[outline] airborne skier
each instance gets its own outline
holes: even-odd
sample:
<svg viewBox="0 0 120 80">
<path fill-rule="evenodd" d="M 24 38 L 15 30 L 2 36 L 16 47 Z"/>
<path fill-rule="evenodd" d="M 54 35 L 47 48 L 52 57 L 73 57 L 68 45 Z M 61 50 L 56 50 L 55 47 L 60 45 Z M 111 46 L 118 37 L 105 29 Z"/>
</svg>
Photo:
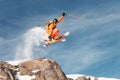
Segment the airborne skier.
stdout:
<svg viewBox="0 0 120 80">
<path fill-rule="evenodd" d="M 45 42 L 45 46 L 49 46 L 51 44 L 55 42 L 60 42 L 64 41 L 64 39 L 62 39 L 69 35 L 69 32 L 67 32 L 61 36 L 59 36 L 60 34 L 60 30 L 57 29 L 57 24 L 61 22 L 62 22 L 62 21 L 64 18 L 66 14 L 67 13 L 63 12 L 61 17 L 57 19 L 56 18 L 48 22 L 45 27 L 46 29 L 46 31 L 48 35 L 49 40 L 45 40 L 46 44 Z"/>
</svg>

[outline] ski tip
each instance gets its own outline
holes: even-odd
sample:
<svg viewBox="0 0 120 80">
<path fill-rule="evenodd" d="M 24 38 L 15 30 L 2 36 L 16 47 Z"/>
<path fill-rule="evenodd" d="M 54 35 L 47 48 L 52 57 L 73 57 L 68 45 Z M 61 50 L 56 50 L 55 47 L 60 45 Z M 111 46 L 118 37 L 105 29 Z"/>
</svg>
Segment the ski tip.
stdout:
<svg viewBox="0 0 120 80">
<path fill-rule="evenodd" d="M 69 32 L 67 32 L 63 35 L 66 36 L 67 36 L 71 33 Z"/>
<path fill-rule="evenodd" d="M 47 47 L 51 45 L 48 44 L 44 44 L 43 47 Z"/>
<path fill-rule="evenodd" d="M 65 42 L 66 40 L 67 39 L 62 39 L 61 42 Z"/>
<path fill-rule="evenodd" d="M 45 45 L 43 45 L 43 47 L 48 47 Z"/>
</svg>

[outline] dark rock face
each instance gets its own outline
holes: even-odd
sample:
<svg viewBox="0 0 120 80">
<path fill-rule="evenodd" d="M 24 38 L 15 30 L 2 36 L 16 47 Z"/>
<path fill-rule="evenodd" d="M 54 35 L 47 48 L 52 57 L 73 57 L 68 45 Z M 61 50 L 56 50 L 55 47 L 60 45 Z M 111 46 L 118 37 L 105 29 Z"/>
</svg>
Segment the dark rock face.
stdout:
<svg viewBox="0 0 120 80">
<path fill-rule="evenodd" d="M 6 62 L 2 62 L 4 61 L 0 62 L 0 80 L 16 80 L 18 79 L 14 76 L 17 74 L 15 70 L 15 66 L 13 66 L 10 64 Z"/>
</svg>

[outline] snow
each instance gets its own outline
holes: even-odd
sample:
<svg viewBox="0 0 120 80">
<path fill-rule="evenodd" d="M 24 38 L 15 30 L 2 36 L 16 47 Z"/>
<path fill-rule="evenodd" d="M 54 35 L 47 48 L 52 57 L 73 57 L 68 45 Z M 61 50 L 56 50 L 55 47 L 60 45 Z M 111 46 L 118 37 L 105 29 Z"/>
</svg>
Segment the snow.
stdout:
<svg viewBox="0 0 120 80">
<path fill-rule="evenodd" d="M 101 78 L 103 77 L 97 79 L 102 80 L 120 80 L 120 79 L 110 78 Z"/>
<path fill-rule="evenodd" d="M 7 61 L 8 63 L 13 65 L 17 65 L 22 62 L 27 61 L 27 59 L 25 60 L 19 60 L 11 61 Z"/>
<path fill-rule="evenodd" d="M 69 74 L 65 76 L 69 77 L 67 78 L 71 78 L 75 80 L 79 77 L 84 76 L 87 78 L 90 77 L 92 79 L 90 80 L 94 80 L 96 78 L 92 76 L 83 75 L 79 74 Z M 112 78 L 108 78 L 100 77 L 96 79 L 101 80 L 120 80 L 120 79 Z"/>
<path fill-rule="evenodd" d="M 65 76 L 69 77 L 67 78 L 71 78 L 75 80 L 79 77 L 84 76 L 87 78 L 90 77 L 92 79 L 90 80 L 94 80 L 95 77 L 83 75 L 81 74 L 69 74 Z"/>
<path fill-rule="evenodd" d="M 35 79 L 35 76 L 31 76 L 27 75 L 23 76 L 20 76 L 19 73 L 15 76 L 20 80 L 28 80 Z"/>
<path fill-rule="evenodd" d="M 40 69 L 32 71 L 33 73 L 37 73 L 39 70 Z"/>
<path fill-rule="evenodd" d="M 16 60 L 20 59 L 18 60 L 27 59 L 32 59 L 33 55 L 34 48 L 37 46 L 40 46 L 41 44 L 41 47 L 43 42 L 44 44 L 44 40 L 48 40 L 48 36 L 44 28 L 40 27 L 34 27 L 30 29 L 25 33 L 21 36 L 21 40 L 19 42 L 18 46 L 16 48 L 16 53 L 14 57 L 15 61 Z"/>
</svg>

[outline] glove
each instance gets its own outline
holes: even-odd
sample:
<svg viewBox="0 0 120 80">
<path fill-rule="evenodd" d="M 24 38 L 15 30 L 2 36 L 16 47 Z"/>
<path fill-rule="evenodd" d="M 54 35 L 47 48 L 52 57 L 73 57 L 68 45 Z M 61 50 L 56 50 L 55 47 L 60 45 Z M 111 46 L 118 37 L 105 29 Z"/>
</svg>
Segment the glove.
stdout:
<svg viewBox="0 0 120 80">
<path fill-rule="evenodd" d="M 63 12 L 62 15 L 65 16 L 66 14 L 67 13 Z"/>
</svg>

